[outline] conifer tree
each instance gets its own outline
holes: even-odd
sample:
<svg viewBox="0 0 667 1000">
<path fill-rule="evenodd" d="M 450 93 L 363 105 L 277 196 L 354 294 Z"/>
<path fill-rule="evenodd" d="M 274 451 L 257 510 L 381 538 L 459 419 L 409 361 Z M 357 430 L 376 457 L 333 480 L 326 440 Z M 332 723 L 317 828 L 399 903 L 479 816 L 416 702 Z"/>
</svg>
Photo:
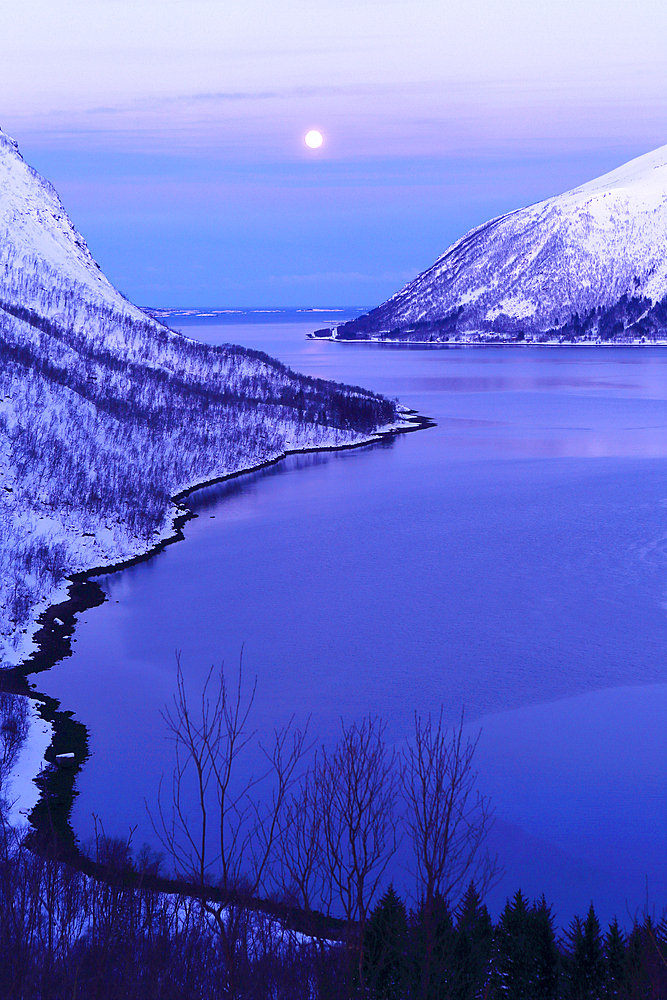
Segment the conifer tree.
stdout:
<svg viewBox="0 0 667 1000">
<path fill-rule="evenodd" d="M 667 996 L 667 957 L 658 937 L 658 930 L 655 926 L 651 917 L 647 914 L 642 925 L 636 922 L 628 939 L 627 956 L 624 984 L 625 994 L 633 999 L 638 998 L 650 1000 Z"/>
<path fill-rule="evenodd" d="M 633 996 L 642 997 L 641 989 L 644 976 L 645 956 L 645 945 L 643 927 L 636 920 L 628 936 L 626 950 L 626 957 L 624 973 L 624 992 L 634 998 Z"/>
<path fill-rule="evenodd" d="M 609 1000 L 622 996 L 623 984 L 625 976 L 626 954 L 626 946 L 625 937 L 618 924 L 616 916 L 609 928 L 604 940 L 604 952 L 606 988 L 605 997 Z"/>
<path fill-rule="evenodd" d="M 533 992 L 531 996 L 538 1000 L 555 1000 L 558 994 L 559 972 L 559 954 L 557 949 L 551 909 L 547 904 L 544 895 L 541 900 L 533 906 L 530 916 L 530 920 L 532 927 L 531 936 L 531 949 L 534 966 L 533 981 Z"/>
<path fill-rule="evenodd" d="M 665 913 L 655 929 L 656 944 L 660 954 L 665 964 L 667 964 L 667 913 Z"/>
<path fill-rule="evenodd" d="M 423 901 L 415 915 L 413 924 L 412 945 L 414 992 L 422 1000 L 450 1000 L 452 987 L 455 934 L 453 920 L 447 903 L 440 894 L 436 893 L 428 906 Z"/>
<path fill-rule="evenodd" d="M 530 954 L 530 931 L 529 908 L 526 900 L 519 889 L 512 900 L 508 900 L 496 927 L 493 946 L 491 983 L 489 996 L 496 1000 L 524 1000 L 531 995 L 533 969 Z"/>
<path fill-rule="evenodd" d="M 430 916 L 432 926 L 434 930 L 432 941 L 433 945 L 431 977 L 434 986 L 429 994 L 429 1000 L 440 1000 L 440 997 L 447 997 L 449 992 L 448 988 L 451 981 L 452 959 L 454 940 L 454 928 L 452 915 L 445 899 L 438 893 L 434 898 Z"/>
<path fill-rule="evenodd" d="M 586 919 L 582 922 L 578 916 L 574 918 L 567 936 L 569 944 L 569 955 L 567 960 L 568 978 L 568 1000 L 598 1000 L 603 995 L 605 976 L 605 965 L 600 925 L 591 902 Z"/>
<path fill-rule="evenodd" d="M 472 880 L 457 910 L 452 967 L 453 975 L 451 995 L 456 1000 L 473 1000 L 485 980 L 493 939 L 493 925 L 487 909 L 482 901 Z"/>
<path fill-rule="evenodd" d="M 530 907 L 520 891 L 506 905 L 495 930 L 491 967 L 491 973 L 488 995 L 496 1000 L 555 1000 L 558 995 L 559 971 L 559 956 L 556 944 L 552 914 L 544 898 Z"/>
<path fill-rule="evenodd" d="M 406 953 L 407 939 L 407 916 L 405 906 L 391 884 L 373 911 L 367 924 L 364 937 L 364 976 L 366 985 L 371 995 L 381 1000 L 401 1000 L 405 995 L 405 988 L 408 973 Z"/>
</svg>

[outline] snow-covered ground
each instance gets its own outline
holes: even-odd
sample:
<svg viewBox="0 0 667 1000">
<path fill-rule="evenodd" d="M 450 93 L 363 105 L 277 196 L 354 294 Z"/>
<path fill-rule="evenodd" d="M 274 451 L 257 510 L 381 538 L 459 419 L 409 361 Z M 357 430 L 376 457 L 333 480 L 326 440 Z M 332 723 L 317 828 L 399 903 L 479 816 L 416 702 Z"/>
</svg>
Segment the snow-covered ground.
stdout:
<svg viewBox="0 0 667 1000">
<path fill-rule="evenodd" d="M 14 828 L 26 823 L 29 814 L 37 803 L 40 794 L 34 779 L 39 773 L 44 763 L 44 756 L 52 741 L 53 731 L 51 724 L 43 720 L 38 713 L 36 704 L 32 701 L 28 701 L 27 725 L 24 741 L 16 759 L 10 769 L 3 792 L 8 806 L 7 819 Z"/>
</svg>

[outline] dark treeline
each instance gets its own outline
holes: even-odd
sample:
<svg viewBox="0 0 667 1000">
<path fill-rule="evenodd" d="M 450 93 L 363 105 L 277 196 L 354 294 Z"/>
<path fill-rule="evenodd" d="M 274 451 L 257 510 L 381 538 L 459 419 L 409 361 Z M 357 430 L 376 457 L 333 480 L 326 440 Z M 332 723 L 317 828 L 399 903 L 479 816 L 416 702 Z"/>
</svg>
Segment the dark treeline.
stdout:
<svg viewBox="0 0 667 1000">
<path fill-rule="evenodd" d="M 617 302 L 608 307 L 599 307 L 581 315 L 576 313 L 560 326 L 556 326 L 552 332 L 567 339 L 592 339 L 599 338 L 606 342 L 619 338 L 645 339 L 647 342 L 664 336 L 667 331 L 667 297 L 655 303 L 649 298 L 624 294 Z"/>
<path fill-rule="evenodd" d="M 90 326 L 79 332 L 23 306 L 0 300 L 0 310 L 45 335 L 47 339 L 9 336 L 2 339 L 3 363 L 15 361 L 57 383 L 69 387 L 113 413 L 140 421 L 156 420 L 152 411 L 171 396 L 194 397 L 203 409 L 216 403 L 237 404 L 249 401 L 297 408 L 304 420 L 318 422 L 329 403 L 331 413 L 324 420 L 341 427 L 370 428 L 395 416 L 393 403 L 369 391 L 299 374 L 262 352 L 233 345 L 214 346 L 194 342 L 145 322 L 131 321 L 107 308 L 87 306 L 87 320 L 98 334 L 91 337 Z M 109 349 L 108 338 L 121 332 L 133 349 L 127 352 Z M 54 350 L 55 341 L 63 350 Z M 114 382 L 112 375 L 121 376 Z"/>
<path fill-rule="evenodd" d="M 518 891 L 506 904 L 495 926 L 472 883 L 454 910 L 439 901 L 435 954 L 426 977 L 424 951 L 425 932 L 423 907 L 410 911 L 390 886 L 372 914 L 365 935 L 366 992 L 362 995 L 382 1000 L 411 1000 L 415 998 L 470 1000 L 477 998 L 511 998 L 515 1000 L 603 1000 L 607 998 L 663 998 L 667 996 L 667 920 L 656 925 L 649 916 L 635 921 L 629 934 L 623 933 L 616 919 L 603 934 L 592 903 L 584 920 L 576 916 L 563 936 L 556 934 L 552 912 L 544 898 L 531 903 Z"/>
<path fill-rule="evenodd" d="M 363 936 L 361 980 L 348 954 L 357 947 L 358 926 L 344 927 L 336 935 L 309 936 L 294 929 L 294 921 L 241 904 L 224 908 L 224 920 L 234 928 L 234 982 L 229 981 L 229 958 L 210 911 L 195 895 L 159 892 L 144 886 L 160 868 L 160 859 L 146 850 L 133 858 L 126 843 L 99 836 L 91 847 L 92 856 L 105 865 L 106 878 L 91 878 L 65 864 L 34 854 L 5 826 L 0 832 L 0 996 L 14 1000 L 117 1000 L 259 1000 L 266 997 L 299 1000 L 466 1000 L 510 998 L 517 1000 L 662 1000 L 667 996 L 667 924 L 642 917 L 626 935 L 615 921 L 603 934 L 592 904 L 585 918 L 575 918 L 565 934 L 557 936 L 550 908 L 543 899 L 531 904 L 517 891 L 494 925 L 473 884 L 452 909 L 441 899 L 429 919 L 423 905 L 408 909 L 390 885 L 371 912 Z M 436 921 L 431 953 L 428 957 L 426 920 Z M 129 870 L 136 876 L 133 886 L 126 883 Z"/>
<path fill-rule="evenodd" d="M 555 316 L 551 329 L 533 329 L 523 321 L 502 313 L 492 320 L 469 317 L 462 305 L 439 318 L 396 324 L 391 305 L 385 304 L 365 315 L 349 321 L 338 328 L 338 337 L 342 339 L 362 339 L 374 336 L 417 342 L 456 339 L 477 335 L 484 342 L 507 342 L 528 340 L 535 342 L 557 339 L 563 342 L 615 342 L 624 343 L 628 340 L 650 342 L 664 338 L 667 333 L 667 296 L 655 303 L 646 297 L 623 294 L 618 301 L 608 306 L 598 306 L 582 314 L 576 313 L 564 319 Z M 321 330 L 318 334 L 325 335 L 328 331 Z"/>
</svg>

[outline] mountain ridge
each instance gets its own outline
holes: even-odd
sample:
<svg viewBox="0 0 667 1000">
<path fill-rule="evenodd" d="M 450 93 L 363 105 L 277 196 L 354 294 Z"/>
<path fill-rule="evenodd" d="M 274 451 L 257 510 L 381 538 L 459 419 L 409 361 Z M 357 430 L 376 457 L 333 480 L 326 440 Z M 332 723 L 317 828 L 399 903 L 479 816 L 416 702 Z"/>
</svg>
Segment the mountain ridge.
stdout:
<svg viewBox="0 0 667 1000">
<path fill-rule="evenodd" d="M 336 329 L 336 339 L 377 339 L 480 342 L 606 340 L 622 337 L 629 327 L 631 341 L 665 339 L 663 308 L 651 314 L 656 306 L 667 306 L 667 146 L 663 146 L 565 193 L 494 218 L 467 233 L 448 248 L 434 263 L 380 306 Z"/>
</svg>

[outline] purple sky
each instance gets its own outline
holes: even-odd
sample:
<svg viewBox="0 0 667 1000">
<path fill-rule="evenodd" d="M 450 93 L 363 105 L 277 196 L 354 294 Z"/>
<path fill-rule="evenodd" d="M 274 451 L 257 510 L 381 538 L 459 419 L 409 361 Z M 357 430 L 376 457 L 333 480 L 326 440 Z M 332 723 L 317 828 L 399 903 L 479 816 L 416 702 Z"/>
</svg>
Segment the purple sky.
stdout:
<svg viewBox="0 0 667 1000">
<path fill-rule="evenodd" d="M 131 298 L 143 304 L 232 306 L 352 304 L 373 305 L 390 295 L 472 226 L 492 216 L 569 188 L 667 141 L 666 9 L 652 0 L 638 0 L 633 6 L 613 0 L 503 0 L 413 0 L 409 3 L 382 0 L 134 0 L 25 0 L 4 14 L 0 42 L 1 126 L 18 140 L 26 158 L 51 179 L 109 277 Z M 318 128 L 326 138 L 320 150 L 308 150 L 302 139 L 309 128 Z"/>
</svg>

